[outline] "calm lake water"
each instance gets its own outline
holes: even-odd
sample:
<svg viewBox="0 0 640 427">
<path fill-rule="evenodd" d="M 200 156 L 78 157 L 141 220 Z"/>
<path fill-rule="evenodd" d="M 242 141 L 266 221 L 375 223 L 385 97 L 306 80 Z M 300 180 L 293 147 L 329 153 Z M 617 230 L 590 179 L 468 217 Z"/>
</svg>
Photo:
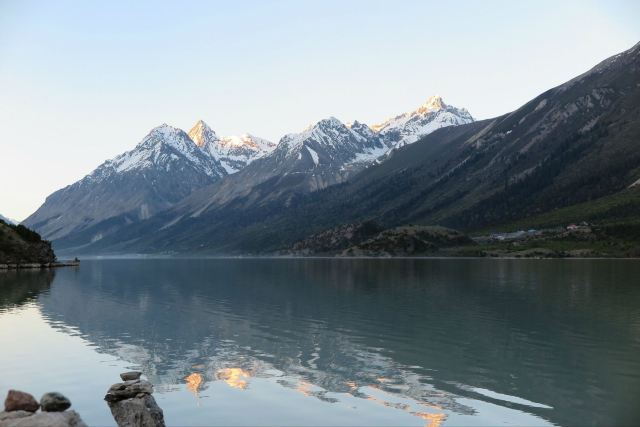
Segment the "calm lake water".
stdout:
<svg viewBox="0 0 640 427">
<path fill-rule="evenodd" d="M 123 370 L 140 369 L 157 386 L 155 395 L 169 425 L 404 425 L 408 426 L 563 425 L 639 425 L 640 417 L 640 262 L 631 260 L 479 260 L 447 259 L 407 260 L 253 259 L 108 259 L 83 261 L 81 267 L 45 272 L 0 272 L 0 398 L 12 387 L 39 395 L 55 389 L 65 394 L 90 425 L 114 425 L 102 396 Z"/>
</svg>

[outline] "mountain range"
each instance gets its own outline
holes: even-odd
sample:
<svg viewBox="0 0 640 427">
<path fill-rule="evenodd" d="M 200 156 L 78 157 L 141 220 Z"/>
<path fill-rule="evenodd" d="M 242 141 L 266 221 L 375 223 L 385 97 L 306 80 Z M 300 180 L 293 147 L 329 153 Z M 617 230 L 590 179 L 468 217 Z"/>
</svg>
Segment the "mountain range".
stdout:
<svg viewBox="0 0 640 427">
<path fill-rule="evenodd" d="M 241 136 L 221 137 L 203 121 L 199 120 L 188 133 L 165 124 L 152 129 L 135 148 L 106 161 L 83 179 L 50 195 L 39 209 L 25 220 L 26 224 L 36 229 L 62 249 L 67 246 L 62 242 L 71 241 L 76 247 L 89 245 L 117 232 L 124 227 L 149 219 L 159 212 L 169 209 L 199 189 L 218 183 L 217 198 L 227 200 L 252 190 L 256 186 L 272 180 L 273 196 L 299 191 L 306 192 L 317 190 L 344 181 L 350 175 L 369 165 L 398 145 L 415 141 L 415 135 L 410 128 L 422 135 L 457 122 L 471 122 L 474 118 L 465 110 L 447 106 L 440 97 L 432 97 L 415 111 L 401 116 L 407 118 L 394 124 L 386 123 L 380 133 L 359 122 L 344 124 L 335 118 L 323 119 L 300 133 L 284 135 L 278 144 L 247 134 Z"/>
<path fill-rule="evenodd" d="M 446 105 L 440 97 L 432 97 L 419 108 L 370 127 L 358 121 L 346 124 L 333 117 L 320 121 L 301 132 L 283 136 L 277 145 L 250 135 L 228 138 L 220 137 L 200 120 L 188 134 L 166 125 L 153 129 L 135 149 L 109 160 L 80 181 L 53 194 L 24 222 L 53 241 L 56 249 L 77 253 L 149 252 L 263 253 L 278 250 L 321 230 L 353 222 L 373 220 L 387 228 L 407 224 L 442 225 L 468 231 L 497 227 L 622 192 L 640 182 L 640 44 L 608 59 L 587 72 L 540 95 L 514 111 L 492 119 L 477 121 L 465 110 Z"/>
</svg>

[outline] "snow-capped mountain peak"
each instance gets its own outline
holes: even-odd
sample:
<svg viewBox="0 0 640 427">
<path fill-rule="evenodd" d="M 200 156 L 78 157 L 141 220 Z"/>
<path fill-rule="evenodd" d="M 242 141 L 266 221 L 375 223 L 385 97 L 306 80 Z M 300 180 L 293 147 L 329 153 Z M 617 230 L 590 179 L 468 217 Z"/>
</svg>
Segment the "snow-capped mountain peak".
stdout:
<svg viewBox="0 0 640 427">
<path fill-rule="evenodd" d="M 219 139 L 215 131 L 214 131 L 202 120 L 198 120 L 194 126 L 191 129 L 188 134 L 191 139 L 198 147 L 202 147 L 211 142 L 215 142 Z"/>
<path fill-rule="evenodd" d="M 346 141 L 349 137 L 353 136 L 351 131 L 348 127 L 335 117 L 330 117 L 321 120 L 314 124 L 310 125 L 301 132 L 288 134 L 281 138 L 279 143 L 279 147 L 284 148 L 290 152 L 298 151 L 306 143 L 311 141 L 315 144 L 320 145 L 338 145 Z"/>
<path fill-rule="evenodd" d="M 275 148 L 275 144 L 265 139 L 248 134 L 244 134 L 240 136 L 227 136 L 219 137 L 203 120 L 199 120 L 192 128 L 189 132 L 189 136 L 192 140 L 201 150 L 204 153 L 215 161 L 220 163 L 227 174 L 232 174 L 238 171 L 256 159 L 261 157 L 271 152 Z"/>
<path fill-rule="evenodd" d="M 116 172 L 123 172 L 133 170 L 139 170 L 152 167 L 169 168 L 181 158 L 185 159 L 197 169 L 212 177 L 219 177 L 225 174 L 221 170 L 220 165 L 210 161 L 193 143 L 190 137 L 181 129 L 163 123 L 163 124 L 152 129 L 134 149 L 119 155 L 108 161 L 103 165 L 110 169 L 111 167 Z M 102 170 L 98 167 L 97 171 Z"/>
<path fill-rule="evenodd" d="M 439 95 L 435 95 L 428 98 L 426 102 L 421 105 L 416 111 L 420 114 L 425 114 L 445 109 L 447 106 Z"/>
<path fill-rule="evenodd" d="M 414 111 L 408 112 L 386 120 L 379 124 L 372 126 L 372 129 L 380 135 L 385 142 L 394 148 L 415 142 L 430 133 L 440 128 L 448 126 L 465 124 L 473 122 L 474 120 L 470 113 L 464 108 L 457 108 L 446 104 L 440 96 L 436 95 L 431 97 Z"/>
<path fill-rule="evenodd" d="M 276 152 L 303 163 L 296 167 L 296 169 L 311 167 L 313 169 L 320 167 L 330 170 L 337 170 L 341 172 L 349 165 L 357 164 L 361 165 L 367 162 L 372 155 L 379 156 L 387 149 L 375 132 L 365 124 L 356 121 L 346 125 L 333 116 L 322 120 L 298 133 L 285 135 L 280 141 Z"/>
</svg>

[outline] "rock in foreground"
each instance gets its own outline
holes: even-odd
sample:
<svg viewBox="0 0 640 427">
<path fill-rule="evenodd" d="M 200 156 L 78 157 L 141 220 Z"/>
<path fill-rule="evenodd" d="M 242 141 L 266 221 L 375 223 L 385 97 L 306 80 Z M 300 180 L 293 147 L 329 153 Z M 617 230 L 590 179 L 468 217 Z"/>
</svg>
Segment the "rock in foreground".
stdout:
<svg viewBox="0 0 640 427">
<path fill-rule="evenodd" d="M 120 376 L 123 381 L 127 381 L 136 380 L 140 379 L 142 373 L 138 371 L 133 371 L 129 372 L 125 372 L 120 374 Z"/>
<path fill-rule="evenodd" d="M 49 412 L 63 412 L 71 406 L 71 402 L 65 396 L 60 393 L 56 392 L 50 392 L 45 394 L 41 397 L 40 404 L 42 411 Z"/>
<path fill-rule="evenodd" d="M 15 390 L 10 390 L 5 401 L 5 411 L 0 413 L 0 427 L 87 427 L 77 412 L 72 410 L 66 411 L 71 405 L 71 402 L 63 395 L 56 392 L 47 393 L 41 397 L 41 404 L 39 404 L 31 394 Z M 41 405 L 43 412 L 36 412 Z"/>
<path fill-rule="evenodd" d="M 107 401 L 112 414 L 116 422 L 119 427 L 165 427 L 163 412 L 151 395 L 153 392 L 153 387 L 151 383 L 147 381 L 139 379 L 140 375 L 133 375 L 138 373 L 122 373 L 121 378 L 128 378 L 137 377 L 137 378 L 112 385 L 105 396 L 104 400 Z"/>
<path fill-rule="evenodd" d="M 24 411 L 4 412 L 0 413 L 0 427 L 87 427 L 77 412 L 70 410 L 62 412 L 39 412 L 34 414 Z"/>
<path fill-rule="evenodd" d="M 162 409 L 157 404 L 153 396 L 146 394 L 141 397 L 130 398 L 115 402 L 110 402 L 109 406 L 116 422 L 119 427 L 161 427 L 165 426 Z"/>
<path fill-rule="evenodd" d="M 36 400 L 31 394 L 24 392 L 16 390 L 9 390 L 6 398 L 4 403 L 5 411 L 9 412 L 16 411 L 21 411 L 34 412 L 38 410 L 39 404 Z"/>
</svg>

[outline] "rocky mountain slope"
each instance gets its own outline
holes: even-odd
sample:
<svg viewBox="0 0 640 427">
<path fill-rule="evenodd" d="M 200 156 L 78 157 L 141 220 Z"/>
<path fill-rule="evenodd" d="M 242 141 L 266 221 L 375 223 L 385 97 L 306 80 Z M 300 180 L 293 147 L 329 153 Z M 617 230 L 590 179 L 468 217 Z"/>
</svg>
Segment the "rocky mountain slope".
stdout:
<svg viewBox="0 0 640 427">
<path fill-rule="evenodd" d="M 179 129 L 164 124 L 155 128 L 132 150 L 106 161 L 90 174 L 79 181 L 50 195 L 38 210 L 23 222 L 27 225 L 36 229 L 49 239 L 54 240 L 79 232 L 100 223 L 101 227 L 91 236 L 91 240 L 97 240 L 129 223 L 148 218 L 157 212 L 165 209 L 192 193 L 195 189 L 208 185 L 226 175 L 226 171 L 219 162 L 214 161 L 194 144 L 185 132 Z"/>
<path fill-rule="evenodd" d="M 344 182 L 350 177 L 376 162 L 396 146 L 365 124 L 357 121 L 346 124 L 335 118 L 331 117 L 320 121 L 298 133 L 284 135 L 271 153 L 257 160 L 238 173 L 201 190 L 195 192 L 177 205 L 167 217 L 175 216 L 170 221 L 172 226 L 185 219 L 197 217 L 216 211 L 230 203 L 236 204 L 244 209 L 255 208 L 276 200 L 290 200 L 298 195 L 316 191 Z M 433 128 L 451 126 L 450 122 L 439 122 L 439 124 L 432 123 Z"/>
<path fill-rule="evenodd" d="M 464 108 L 458 108 L 445 104 L 440 96 L 436 95 L 431 97 L 415 111 L 405 113 L 389 119 L 372 127 L 389 146 L 394 147 L 401 147 L 405 145 L 413 143 L 432 132 L 443 127 L 465 124 L 473 122 L 474 120 L 470 113 Z"/>
<path fill-rule="evenodd" d="M 277 145 L 265 139 L 246 134 L 239 136 L 219 137 L 204 121 L 199 120 L 189 132 L 188 135 L 196 144 L 200 148 L 223 166 L 227 174 L 231 174 L 237 172 L 245 167 L 251 162 L 272 152 Z"/>
<path fill-rule="evenodd" d="M 493 119 L 440 129 L 414 143 L 394 150 L 384 162 L 364 169 L 345 182 L 313 193 L 275 191 L 274 183 L 281 180 L 296 180 L 301 174 L 278 176 L 240 192 L 224 189 L 222 182 L 198 191 L 173 208 L 148 221 L 128 227 L 119 239 L 94 246 L 95 250 L 177 251 L 204 250 L 221 253 L 266 251 L 286 247 L 311 234 L 337 225 L 373 219 L 386 228 L 409 223 L 443 225 L 465 230 L 496 226 L 620 192 L 640 179 L 640 53 L 640 44 L 604 61 L 586 73 L 540 95 L 513 112 Z M 313 154 L 304 155 L 300 148 L 300 161 L 306 160 L 306 167 L 315 167 Z M 267 162 L 265 157 L 255 162 L 238 175 Z M 226 196 L 217 195 L 222 188 Z M 306 144 L 290 144 L 296 148 Z M 287 152 L 276 149 L 273 154 Z"/>
</svg>

